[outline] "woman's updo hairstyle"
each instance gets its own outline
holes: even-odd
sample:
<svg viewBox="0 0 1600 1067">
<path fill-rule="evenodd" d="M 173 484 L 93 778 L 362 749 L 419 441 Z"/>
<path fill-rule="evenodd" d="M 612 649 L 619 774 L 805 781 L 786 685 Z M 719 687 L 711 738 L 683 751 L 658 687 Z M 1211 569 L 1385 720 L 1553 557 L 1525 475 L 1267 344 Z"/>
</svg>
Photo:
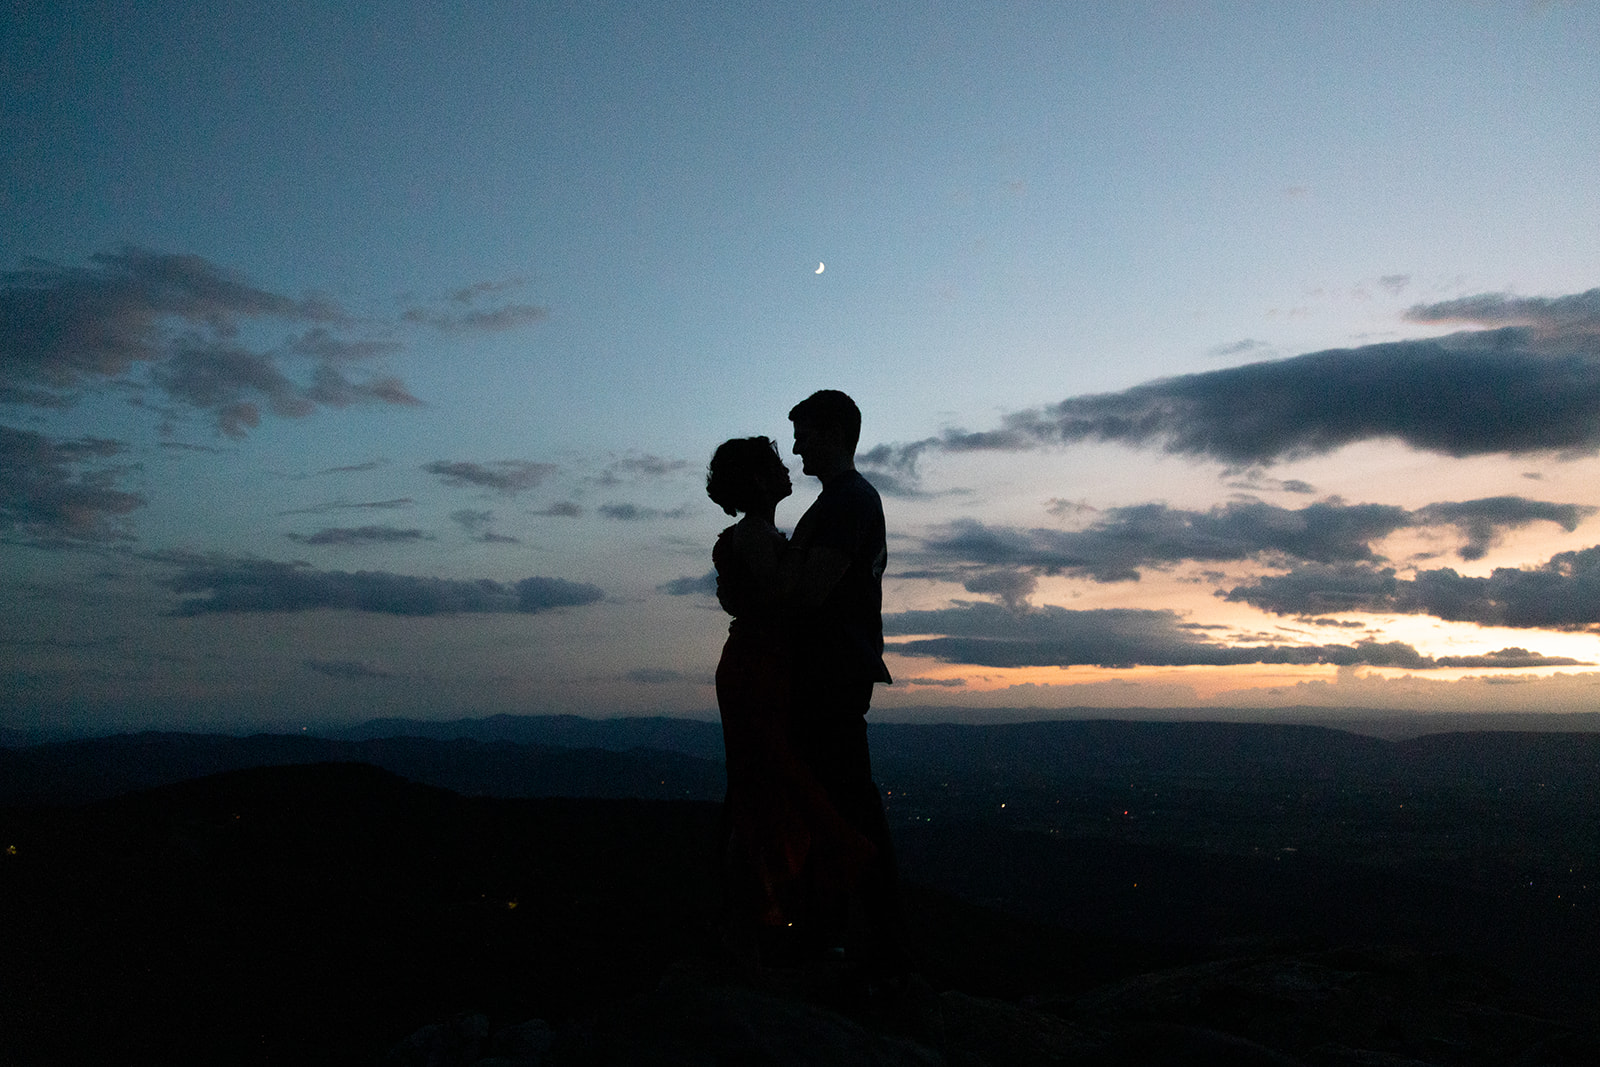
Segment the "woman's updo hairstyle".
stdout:
<svg viewBox="0 0 1600 1067">
<path fill-rule="evenodd" d="M 782 464 L 776 443 L 765 435 L 727 440 L 715 450 L 708 469 L 706 487 L 709 498 L 730 515 L 748 512 L 757 502 L 757 476 Z"/>
</svg>

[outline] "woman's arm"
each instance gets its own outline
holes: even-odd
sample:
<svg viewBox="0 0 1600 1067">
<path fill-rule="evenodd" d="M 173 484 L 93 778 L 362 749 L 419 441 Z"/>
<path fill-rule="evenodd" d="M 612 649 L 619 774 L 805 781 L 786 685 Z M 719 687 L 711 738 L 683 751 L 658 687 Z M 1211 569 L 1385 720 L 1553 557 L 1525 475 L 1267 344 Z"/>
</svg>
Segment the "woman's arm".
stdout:
<svg viewBox="0 0 1600 1067">
<path fill-rule="evenodd" d="M 737 547 L 741 558 L 747 568 L 753 583 L 752 592 L 756 601 L 763 605 L 776 604 L 780 595 L 781 556 L 786 543 L 781 533 L 772 528 L 742 521 L 737 526 Z"/>
</svg>

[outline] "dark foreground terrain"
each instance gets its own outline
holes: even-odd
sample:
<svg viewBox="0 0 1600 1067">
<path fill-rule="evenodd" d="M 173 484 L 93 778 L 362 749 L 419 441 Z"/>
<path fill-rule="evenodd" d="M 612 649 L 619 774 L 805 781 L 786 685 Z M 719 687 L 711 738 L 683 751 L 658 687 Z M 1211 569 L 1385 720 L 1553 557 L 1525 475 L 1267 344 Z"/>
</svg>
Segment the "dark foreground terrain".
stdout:
<svg viewBox="0 0 1600 1067">
<path fill-rule="evenodd" d="M 1600 925 L 1591 884 L 1597 853 L 1593 741 L 1545 735 L 1420 739 L 1409 748 L 1325 731 L 1084 724 L 1074 730 L 909 731 L 880 745 L 922 976 L 894 996 L 868 992 L 830 966 L 741 974 L 718 955 L 713 861 L 719 810 L 708 800 L 606 799 L 579 781 L 585 800 L 467 796 L 358 762 L 310 763 L 239 769 L 78 804 L 14 804 L 0 813 L 0 1062 L 8 1064 L 306 1063 L 487 1064 L 1096 1064 L 1241 1063 L 1490 1065 L 1600 1064 Z M 621 765 L 591 749 L 571 759 L 661 787 L 702 789 L 707 768 L 684 760 L 636 748 Z M 412 742 L 381 750 L 474 791 L 473 751 L 441 740 L 432 756 Z M 125 742 L 146 759 L 117 761 L 123 772 L 184 763 L 148 737 Z M 500 782 L 518 765 L 516 745 L 479 751 Z M 61 753 L 32 752 L 29 774 L 65 774 Z"/>
</svg>

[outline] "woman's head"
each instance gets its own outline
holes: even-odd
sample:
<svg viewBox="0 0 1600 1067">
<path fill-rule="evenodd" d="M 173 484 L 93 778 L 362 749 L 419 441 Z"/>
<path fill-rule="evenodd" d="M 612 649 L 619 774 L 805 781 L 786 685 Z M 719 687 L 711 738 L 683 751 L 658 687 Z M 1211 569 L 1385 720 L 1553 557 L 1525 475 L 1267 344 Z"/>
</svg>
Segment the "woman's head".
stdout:
<svg viewBox="0 0 1600 1067">
<path fill-rule="evenodd" d="M 708 496 L 728 514 L 735 515 L 787 497 L 791 490 L 788 470 L 781 460 L 775 441 L 763 436 L 727 440 L 716 449 L 709 465 L 706 485 Z"/>
</svg>

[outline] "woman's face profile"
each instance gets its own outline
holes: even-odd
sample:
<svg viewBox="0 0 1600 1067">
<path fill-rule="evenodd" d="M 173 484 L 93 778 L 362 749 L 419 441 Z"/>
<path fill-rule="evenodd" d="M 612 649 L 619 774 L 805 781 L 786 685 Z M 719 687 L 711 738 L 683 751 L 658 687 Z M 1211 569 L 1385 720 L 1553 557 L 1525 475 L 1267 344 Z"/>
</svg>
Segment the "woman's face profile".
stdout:
<svg viewBox="0 0 1600 1067">
<path fill-rule="evenodd" d="M 758 485 L 762 492 L 775 501 L 780 501 L 792 494 L 792 480 L 787 467 L 778 459 L 774 457 L 772 465 L 758 477 Z"/>
</svg>

